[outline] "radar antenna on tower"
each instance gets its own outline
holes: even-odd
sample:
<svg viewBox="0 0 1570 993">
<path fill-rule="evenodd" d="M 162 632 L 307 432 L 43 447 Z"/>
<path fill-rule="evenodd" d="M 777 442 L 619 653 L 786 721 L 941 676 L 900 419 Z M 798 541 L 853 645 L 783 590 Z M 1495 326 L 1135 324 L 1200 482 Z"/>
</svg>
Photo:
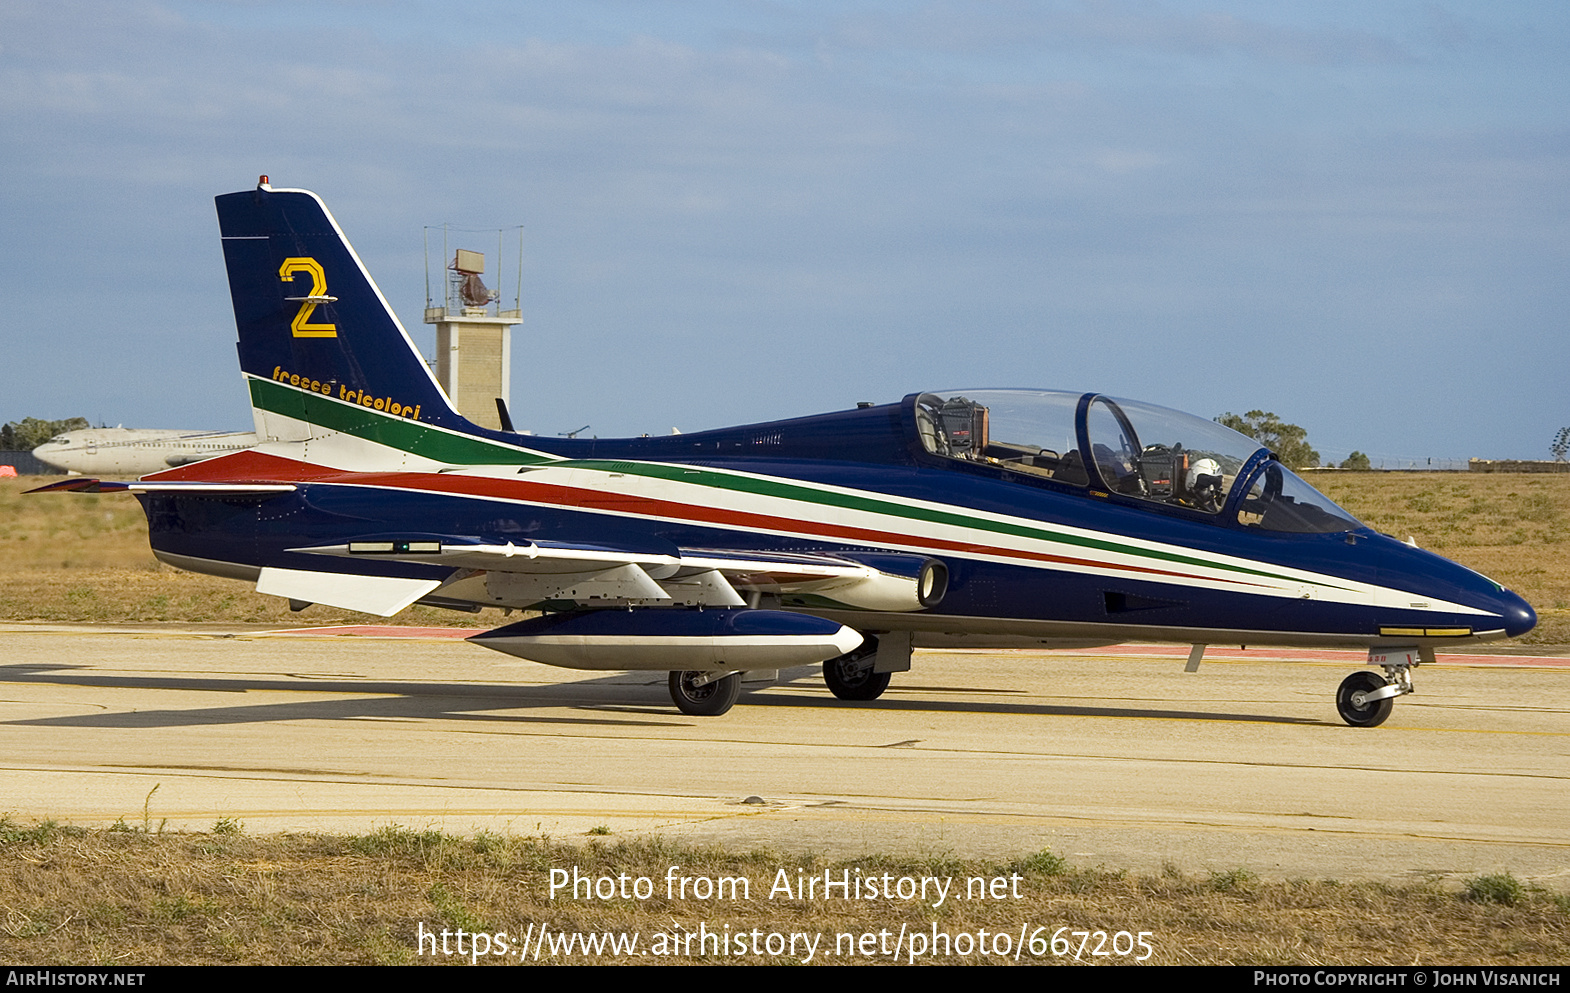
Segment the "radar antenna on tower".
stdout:
<svg viewBox="0 0 1570 993">
<path fill-rule="evenodd" d="M 487 289 L 480 277 L 484 272 L 485 261 L 482 253 L 462 249 L 458 249 L 448 268 L 452 274 L 450 296 L 456 296 L 462 303 L 466 313 L 471 309 L 487 307 L 499 298 L 499 292 Z"/>
<path fill-rule="evenodd" d="M 444 225 L 440 260 L 445 266 L 442 300 L 432 299 L 430 227 L 426 228 L 427 294 L 425 321 L 436 326 L 436 378 L 461 414 L 473 422 L 490 427 L 508 429 L 499 413 L 510 399 L 510 329 L 521 322 L 522 227 L 517 228 L 518 295 L 511 310 L 498 303 L 500 293 L 487 287 L 482 278 L 486 270 L 485 253 L 464 249 L 449 250 L 448 231 L 460 230 Z M 496 230 L 498 271 L 505 267 L 503 230 Z"/>
</svg>

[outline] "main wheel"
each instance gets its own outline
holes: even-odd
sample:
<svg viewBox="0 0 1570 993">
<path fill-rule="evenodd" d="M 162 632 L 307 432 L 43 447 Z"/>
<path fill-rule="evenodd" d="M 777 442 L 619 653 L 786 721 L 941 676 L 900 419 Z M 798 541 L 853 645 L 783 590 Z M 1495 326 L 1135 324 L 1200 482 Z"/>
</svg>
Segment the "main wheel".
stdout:
<svg viewBox="0 0 1570 993">
<path fill-rule="evenodd" d="M 741 688 L 741 677 L 739 672 L 700 685 L 694 685 L 695 680 L 706 674 L 698 671 L 671 671 L 669 677 L 669 689 L 673 702 L 682 713 L 693 716 L 719 716 L 725 714 L 738 700 Z"/>
<path fill-rule="evenodd" d="M 1340 684 L 1336 696 L 1336 705 L 1341 718 L 1349 725 L 1355 727 L 1376 727 L 1387 719 L 1393 709 L 1394 697 L 1389 697 L 1371 702 L 1354 703 L 1354 695 L 1371 692 L 1387 685 L 1386 679 L 1371 671 L 1359 671 L 1351 674 Z"/>
<path fill-rule="evenodd" d="M 825 662 L 823 671 L 826 684 L 837 698 L 850 701 L 867 701 L 874 700 L 881 696 L 890 684 L 891 674 L 874 672 L 873 666 L 876 650 L 876 641 L 869 638 L 873 650 L 867 651 L 865 645 L 852 652 Z"/>
</svg>

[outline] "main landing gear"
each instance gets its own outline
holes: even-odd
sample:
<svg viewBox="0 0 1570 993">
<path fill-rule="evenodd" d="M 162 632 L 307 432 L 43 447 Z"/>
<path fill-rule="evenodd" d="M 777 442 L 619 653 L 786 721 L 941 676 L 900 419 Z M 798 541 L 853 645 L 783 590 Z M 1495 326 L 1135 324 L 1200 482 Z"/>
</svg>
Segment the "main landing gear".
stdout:
<svg viewBox="0 0 1570 993">
<path fill-rule="evenodd" d="M 741 674 L 737 672 L 721 675 L 706 671 L 671 671 L 669 675 L 669 689 L 674 704 L 682 713 L 692 716 L 719 716 L 728 712 L 737 701 L 741 690 Z"/>
<path fill-rule="evenodd" d="M 1423 659 L 1418 648 L 1389 650 L 1370 649 L 1369 664 L 1382 666 L 1385 676 L 1364 670 L 1352 673 L 1339 686 L 1336 696 L 1337 709 L 1344 722 L 1353 727 L 1377 727 L 1389 717 L 1396 697 L 1414 692 L 1410 669 L 1425 661 L 1432 661 L 1432 656 Z"/>
<path fill-rule="evenodd" d="M 891 673 L 874 671 L 878 643 L 877 638 L 869 635 L 861 646 L 849 653 L 824 662 L 824 680 L 831 691 L 838 699 L 852 701 L 867 701 L 874 700 L 881 696 L 890 684 Z"/>
</svg>

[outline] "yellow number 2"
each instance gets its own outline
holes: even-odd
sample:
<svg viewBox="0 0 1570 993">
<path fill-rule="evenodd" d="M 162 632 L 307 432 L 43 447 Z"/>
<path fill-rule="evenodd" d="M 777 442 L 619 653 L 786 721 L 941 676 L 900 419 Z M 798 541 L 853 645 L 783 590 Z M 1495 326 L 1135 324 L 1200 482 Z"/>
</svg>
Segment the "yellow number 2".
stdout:
<svg viewBox="0 0 1570 993">
<path fill-rule="evenodd" d="M 280 281 L 292 283 L 298 273 L 310 273 L 312 285 L 308 295 L 301 297 L 285 297 L 289 301 L 299 301 L 301 305 L 290 325 L 294 337 L 337 337 L 336 325 L 332 323 L 309 323 L 310 315 L 319 304 L 333 301 L 337 299 L 326 295 L 326 283 L 324 269 L 316 259 L 307 257 L 292 257 L 284 260 L 279 271 Z"/>
</svg>

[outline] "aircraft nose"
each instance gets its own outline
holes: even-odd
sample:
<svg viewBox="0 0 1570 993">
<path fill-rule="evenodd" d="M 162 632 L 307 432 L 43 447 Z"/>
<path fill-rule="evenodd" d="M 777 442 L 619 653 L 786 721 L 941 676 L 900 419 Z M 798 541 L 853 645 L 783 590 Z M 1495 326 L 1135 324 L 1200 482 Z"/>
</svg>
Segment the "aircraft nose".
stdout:
<svg viewBox="0 0 1570 993">
<path fill-rule="evenodd" d="M 1502 597 L 1505 601 L 1500 607 L 1506 632 L 1509 637 L 1520 637 L 1536 626 L 1538 619 L 1536 612 L 1525 600 L 1508 591 L 1504 591 Z"/>
<path fill-rule="evenodd" d="M 1483 612 L 1485 616 L 1449 613 L 1447 623 L 1468 623 L 1476 630 L 1496 632 L 1502 628 L 1506 637 L 1518 637 L 1532 630 L 1539 621 L 1536 612 L 1525 599 L 1496 581 L 1472 569 L 1424 550 L 1402 544 L 1393 539 L 1387 539 L 1386 554 L 1379 567 L 1380 580 L 1395 588 L 1415 591 Z"/>
</svg>

